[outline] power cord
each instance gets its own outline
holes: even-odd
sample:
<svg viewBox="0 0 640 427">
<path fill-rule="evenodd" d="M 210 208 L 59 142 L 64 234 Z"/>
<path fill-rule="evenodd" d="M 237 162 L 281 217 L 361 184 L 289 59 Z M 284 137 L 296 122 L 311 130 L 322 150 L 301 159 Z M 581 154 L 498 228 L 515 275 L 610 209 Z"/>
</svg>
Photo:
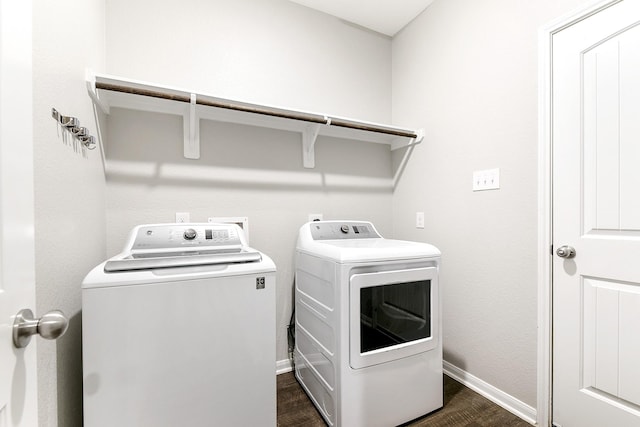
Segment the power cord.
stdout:
<svg viewBox="0 0 640 427">
<path fill-rule="evenodd" d="M 295 297 L 294 299 L 294 304 L 292 308 L 292 311 L 288 327 L 287 328 L 288 350 L 289 357 L 293 372 L 295 372 L 295 360 L 294 356 L 295 346 Z M 294 278 L 293 290 L 295 293 L 295 280 Z"/>
</svg>

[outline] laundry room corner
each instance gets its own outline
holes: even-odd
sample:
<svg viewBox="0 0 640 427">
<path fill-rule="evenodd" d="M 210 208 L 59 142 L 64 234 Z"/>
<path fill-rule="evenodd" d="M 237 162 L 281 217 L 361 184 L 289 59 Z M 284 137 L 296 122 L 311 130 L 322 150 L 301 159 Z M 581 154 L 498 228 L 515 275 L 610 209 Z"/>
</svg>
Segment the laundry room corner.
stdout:
<svg viewBox="0 0 640 427">
<path fill-rule="evenodd" d="M 65 116 L 73 116 L 100 144 L 105 117 L 96 113 L 85 87 L 85 68 L 90 67 L 96 70 L 104 70 L 105 41 L 104 0 L 79 1 L 63 0 L 58 2 L 33 1 L 33 96 L 35 229 L 36 283 L 36 301 L 35 314 L 39 317 L 53 309 L 61 309 L 69 320 L 69 327 L 65 335 L 55 341 L 37 339 L 38 417 L 40 426 L 82 426 L 81 301 L 81 283 L 86 272 L 105 258 L 105 185 L 101 147 L 90 150 L 52 117 L 52 107 Z"/>
</svg>

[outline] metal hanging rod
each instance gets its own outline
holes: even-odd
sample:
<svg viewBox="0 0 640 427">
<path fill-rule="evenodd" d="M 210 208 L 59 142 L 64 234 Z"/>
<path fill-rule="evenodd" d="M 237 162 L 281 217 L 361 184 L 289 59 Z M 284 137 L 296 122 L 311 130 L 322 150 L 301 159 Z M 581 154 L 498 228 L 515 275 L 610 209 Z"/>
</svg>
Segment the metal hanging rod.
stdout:
<svg viewBox="0 0 640 427">
<path fill-rule="evenodd" d="M 273 109 L 265 108 L 258 106 L 248 106 L 240 103 L 224 102 L 213 100 L 200 98 L 196 95 L 195 103 L 199 105 L 238 111 L 269 116 L 302 121 L 319 124 L 390 135 L 409 138 L 417 138 L 420 136 L 415 132 L 389 128 L 366 123 L 354 122 L 332 117 Z M 99 82 L 95 82 L 95 88 L 110 91 L 150 97 L 188 103 L 192 102 L 190 96 L 169 93 L 129 86 Z"/>
<path fill-rule="evenodd" d="M 54 108 L 52 108 L 52 117 L 66 130 L 86 148 L 92 151 L 96 146 L 96 142 L 94 136 L 90 135 L 90 131 L 85 127 L 81 127 L 79 120 L 75 117 L 62 115 Z"/>
<path fill-rule="evenodd" d="M 330 123 L 333 126 L 335 126 L 372 132 L 380 133 L 402 137 L 413 138 L 417 138 L 418 136 L 417 132 L 399 130 L 395 129 L 390 129 L 373 125 L 364 124 L 351 122 L 335 118 L 331 118 Z"/>
<path fill-rule="evenodd" d="M 295 113 L 285 112 L 254 106 L 249 106 L 227 102 L 213 101 L 196 97 L 196 104 L 201 105 L 238 111 L 296 120 L 311 122 L 316 123 L 327 124 L 328 120 L 325 117 L 317 115 L 307 115 L 300 113 Z M 190 96 L 173 94 L 145 89 L 133 87 L 96 82 L 95 87 L 99 89 L 157 98 L 187 103 L 191 102 Z"/>
<path fill-rule="evenodd" d="M 196 98 L 196 104 L 200 105 L 239 111 L 270 116 L 303 121 L 322 124 L 328 124 L 329 120 L 322 116 L 307 115 L 300 113 L 281 112 L 279 111 L 256 107 L 250 107 L 239 104 L 227 103 L 205 100 Z"/>
</svg>

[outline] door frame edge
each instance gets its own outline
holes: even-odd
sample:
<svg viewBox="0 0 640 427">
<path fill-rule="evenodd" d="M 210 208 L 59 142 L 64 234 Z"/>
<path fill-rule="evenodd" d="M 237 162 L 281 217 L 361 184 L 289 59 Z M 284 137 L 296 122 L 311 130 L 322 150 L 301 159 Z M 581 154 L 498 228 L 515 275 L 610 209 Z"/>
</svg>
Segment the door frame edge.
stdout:
<svg viewBox="0 0 640 427">
<path fill-rule="evenodd" d="M 553 287 L 552 272 L 553 217 L 552 212 L 552 187 L 553 183 L 552 142 L 552 52 L 553 36 L 559 32 L 590 16 L 623 0 L 593 0 L 539 28 L 538 33 L 538 206 L 537 226 L 538 232 L 538 271 L 537 275 L 538 291 L 537 378 L 537 398 L 536 425 L 540 427 L 551 427 L 553 419 L 552 375 L 553 371 L 553 310 L 552 291 Z"/>
</svg>

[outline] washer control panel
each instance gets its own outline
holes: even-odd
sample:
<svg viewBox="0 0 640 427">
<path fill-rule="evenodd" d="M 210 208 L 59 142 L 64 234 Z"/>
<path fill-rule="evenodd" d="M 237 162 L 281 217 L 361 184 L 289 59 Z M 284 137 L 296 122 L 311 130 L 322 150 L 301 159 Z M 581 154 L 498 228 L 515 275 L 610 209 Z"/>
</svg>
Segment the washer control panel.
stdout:
<svg viewBox="0 0 640 427">
<path fill-rule="evenodd" d="M 245 245 L 241 230 L 236 224 L 155 224 L 153 225 L 145 225 L 139 227 L 130 248 L 132 250 L 146 250 L 180 248 L 196 246 L 201 247 L 232 246 Z"/>
<path fill-rule="evenodd" d="M 345 222 L 335 221 L 329 221 L 325 222 L 321 221 L 316 221 L 308 224 L 310 228 L 311 234 L 314 240 L 356 239 L 371 238 L 381 238 L 371 223 L 365 222 L 343 221 Z"/>
</svg>

